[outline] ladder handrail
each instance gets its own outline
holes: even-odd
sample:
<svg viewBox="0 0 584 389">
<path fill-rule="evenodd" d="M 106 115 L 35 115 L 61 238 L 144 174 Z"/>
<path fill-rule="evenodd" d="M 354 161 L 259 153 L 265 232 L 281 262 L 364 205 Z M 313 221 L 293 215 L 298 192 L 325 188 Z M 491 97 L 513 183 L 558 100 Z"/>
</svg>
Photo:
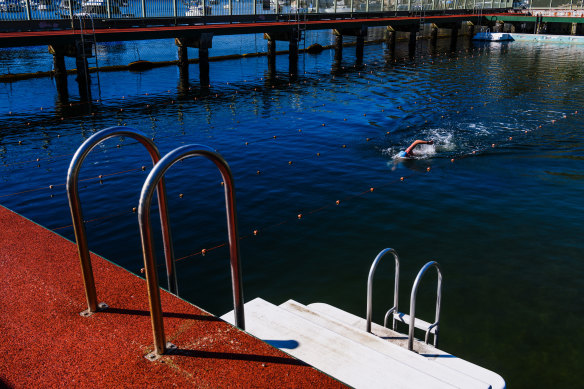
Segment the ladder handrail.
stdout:
<svg viewBox="0 0 584 389">
<path fill-rule="evenodd" d="M 97 295 L 87 240 L 85 225 L 83 221 L 83 214 L 79 196 L 78 177 L 81 166 L 86 157 L 92 149 L 107 139 L 118 136 L 123 136 L 133 138 L 145 146 L 150 155 L 154 166 L 160 159 L 160 154 L 154 142 L 143 133 L 129 127 L 111 127 L 102 130 L 89 137 L 77 150 L 72 159 L 68 170 L 66 187 L 80 261 L 84 285 L 88 307 L 87 311 L 81 312 L 85 317 L 98 311 Z M 172 293 L 176 293 L 176 277 L 174 269 L 174 256 L 167 209 L 165 185 L 162 180 L 158 186 L 158 199 L 164 244 L 164 250 L 166 259 L 169 288 Z"/>
<path fill-rule="evenodd" d="M 367 285 L 367 296 L 366 331 L 371 333 L 372 311 L 373 289 L 373 279 L 376 268 L 381 259 L 387 254 L 392 253 L 395 260 L 395 271 L 394 294 L 394 306 L 388 312 L 398 311 L 399 274 L 399 258 L 396 251 L 391 248 L 386 248 L 379 253 L 374 260 L 371 266 L 369 273 Z M 395 331 L 395 319 L 393 319 L 393 325 L 392 327 Z M 386 320 L 385 321 L 385 325 L 387 325 Z M 387 313 L 386 318 L 387 320 Z"/>
<path fill-rule="evenodd" d="M 138 214 L 145 269 L 149 300 L 155 350 L 152 360 L 165 353 L 167 345 L 165 340 L 160 293 L 158 282 L 156 262 L 150 219 L 150 207 L 155 186 L 162 181 L 166 171 L 176 163 L 189 157 L 202 156 L 212 161 L 220 171 L 223 179 L 225 195 L 231 270 L 235 319 L 235 325 L 241 329 L 245 329 L 244 317 L 243 290 L 241 279 L 239 240 L 237 229 L 235 195 L 233 175 L 227 163 L 222 156 L 207 146 L 195 144 L 189 144 L 175 149 L 164 156 L 154 167 L 146 179 L 141 192 L 138 210 Z"/>
<path fill-rule="evenodd" d="M 410 321 L 408 339 L 408 348 L 411 352 L 413 349 L 415 321 L 415 311 L 417 291 L 422 278 L 427 270 L 431 267 L 436 267 L 438 277 L 437 292 L 437 297 L 436 308 L 435 321 L 427 331 L 425 339 L 427 344 L 430 331 L 434 328 L 434 347 L 437 347 L 438 337 L 438 331 L 440 316 L 441 295 L 442 287 L 442 275 L 439 264 L 435 261 L 431 261 L 426 263 L 419 272 L 414 282 L 412 289 L 410 301 Z"/>
</svg>

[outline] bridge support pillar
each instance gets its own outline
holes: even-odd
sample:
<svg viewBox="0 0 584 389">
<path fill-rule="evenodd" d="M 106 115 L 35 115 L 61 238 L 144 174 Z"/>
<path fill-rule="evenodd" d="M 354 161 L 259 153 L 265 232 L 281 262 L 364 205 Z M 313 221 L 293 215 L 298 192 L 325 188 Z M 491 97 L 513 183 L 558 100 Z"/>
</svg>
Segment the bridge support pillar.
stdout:
<svg viewBox="0 0 584 389">
<path fill-rule="evenodd" d="M 472 40 L 475 34 L 474 29 L 475 31 L 475 25 L 471 22 L 466 22 L 468 23 L 469 39 L 470 40 Z"/>
<path fill-rule="evenodd" d="M 362 26 L 361 28 L 345 29 L 335 29 L 334 33 L 337 37 L 341 35 L 341 47 L 342 45 L 342 35 L 351 36 L 356 36 L 356 60 L 357 64 L 361 64 L 363 60 L 364 42 L 366 36 L 368 31 L 366 26 Z"/>
<path fill-rule="evenodd" d="M 64 102 L 68 100 L 68 89 L 67 74 L 65 62 L 65 49 L 61 46 L 48 45 L 48 50 L 53 56 L 53 62 L 54 74 L 57 90 L 58 97 L 59 101 Z"/>
<path fill-rule="evenodd" d="M 408 50 L 409 56 L 415 56 L 416 46 L 417 33 L 418 29 L 415 29 L 411 31 L 410 30 L 409 35 Z"/>
<path fill-rule="evenodd" d="M 189 47 L 198 49 L 199 57 L 199 73 L 201 86 L 209 86 L 209 48 L 212 48 L 213 33 L 201 33 L 200 35 L 193 37 L 185 37 L 175 38 L 175 43 L 178 47 L 178 64 L 181 80 L 188 79 L 188 64 L 189 64 L 187 48 Z"/>
<path fill-rule="evenodd" d="M 360 36 L 362 35 L 356 37 L 356 61 L 359 65 L 363 62 L 364 48 L 364 36 Z"/>
<path fill-rule="evenodd" d="M 571 35 L 577 35 L 578 33 L 578 23 L 572 23 L 571 26 Z"/>
<path fill-rule="evenodd" d="M 276 61 L 276 41 L 285 41 L 289 43 L 289 73 L 293 75 L 297 74 L 298 46 L 299 35 L 297 29 L 293 29 L 289 31 L 274 33 L 264 33 L 264 37 L 268 42 L 268 67 L 273 69 Z"/>
<path fill-rule="evenodd" d="M 455 25 L 453 25 L 451 29 L 450 46 L 450 50 L 454 51 L 455 50 L 456 50 L 458 35 L 459 31 L 459 27 L 456 23 Z"/>
<path fill-rule="evenodd" d="M 298 71 L 298 39 L 296 36 L 292 36 L 289 42 L 289 72 L 290 76 L 294 76 L 297 75 Z"/>
<path fill-rule="evenodd" d="M 177 64 L 179 68 L 180 76 L 180 80 L 188 79 L 189 74 L 188 61 L 188 49 L 187 47 L 182 45 L 178 45 L 178 60 Z"/>
<path fill-rule="evenodd" d="M 434 48 L 436 47 L 438 35 L 438 26 L 432 23 L 431 25 L 430 42 L 431 47 Z"/>
<path fill-rule="evenodd" d="M 335 61 L 340 61 L 342 60 L 343 40 L 343 35 L 337 33 L 337 30 L 334 30 L 335 36 L 335 44 L 334 42 L 335 55 L 334 57 Z"/>
<path fill-rule="evenodd" d="M 93 57 L 93 46 L 94 42 L 88 41 L 83 41 L 78 40 L 74 44 L 58 45 L 49 45 L 49 52 L 54 55 L 55 73 L 55 77 L 58 78 L 57 83 L 57 88 L 59 93 L 64 92 L 67 96 L 66 73 L 64 61 L 64 57 L 72 57 L 76 59 L 76 69 L 77 75 L 76 80 L 78 84 L 80 99 L 83 101 L 89 101 L 91 98 L 91 91 L 90 86 L 91 82 L 87 58 Z"/>
<path fill-rule="evenodd" d="M 392 56 L 395 52 L 396 36 L 396 32 L 391 26 L 387 26 L 386 37 L 386 42 L 388 50 Z"/>
</svg>

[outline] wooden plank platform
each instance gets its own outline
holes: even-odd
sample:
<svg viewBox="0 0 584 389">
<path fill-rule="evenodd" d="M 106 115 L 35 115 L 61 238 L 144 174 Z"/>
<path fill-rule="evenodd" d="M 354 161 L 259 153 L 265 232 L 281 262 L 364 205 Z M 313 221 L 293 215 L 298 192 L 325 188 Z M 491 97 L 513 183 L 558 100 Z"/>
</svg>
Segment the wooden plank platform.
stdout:
<svg viewBox="0 0 584 389">
<path fill-rule="evenodd" d="M 86 305 L 75 244 L 0 205 L 0 387 L 28 388 L 33 387 L 222 387 L 320 387 L 345 387 L 341 383 L 277 349 L 249 335 L 199 308 L 164 291 L 162 297 L 166 338 L 179 347 L 175 353 L 150 363 L 144 356 L 153 350 L 153 343 L 145 280 L 98 256 L 91 254 L 99 301 L 107 303 L 110 308 L 86 318 L 79 315 Z"/>
</svg>

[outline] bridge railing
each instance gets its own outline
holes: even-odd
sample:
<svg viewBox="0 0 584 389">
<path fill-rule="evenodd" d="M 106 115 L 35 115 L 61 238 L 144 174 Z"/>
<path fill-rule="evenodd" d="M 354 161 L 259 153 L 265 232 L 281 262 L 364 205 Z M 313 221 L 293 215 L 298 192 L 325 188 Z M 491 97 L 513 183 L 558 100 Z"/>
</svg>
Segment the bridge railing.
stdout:
<svg viewBox="0 0 584 389">
<path fill-rule="evenodd" d="M 510 8 L 513 4 L 513 0 L 0 0 L 0 20 L 5 21 L 47 20 L 70 19 L 81 16 L 88 16 L 105 20 L 125 18 L 130 19 L 177 18 L 192 17 L 256 15 L 261 19 L 261 15 L 288 14 L 355 14 L 379 12 L 411 12 L 426 11 L 482 8 L 487 9 Z M 583 2 L 579 2 L 580 8 Z"/>
</svg>

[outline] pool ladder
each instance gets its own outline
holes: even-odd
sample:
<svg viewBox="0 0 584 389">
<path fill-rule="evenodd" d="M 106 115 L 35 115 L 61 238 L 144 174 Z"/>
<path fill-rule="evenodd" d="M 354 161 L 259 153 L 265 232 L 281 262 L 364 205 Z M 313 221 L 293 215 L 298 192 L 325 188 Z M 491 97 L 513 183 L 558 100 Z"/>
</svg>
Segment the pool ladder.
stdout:
<svg viewBox="0 0 584 389">
<path fill-rule="evenodd" d="M 163 242 L 167 268 L 168 286 L 170 292 L 178 295 L 174 256 L 167 205 L 164 177 L 167 170 L 178 162 L 191 157 L 202 156 L 212 161 L 220 171 L 223 180 L 226 208 L 233 297 L 236 327 L 245 330 L 244 313 L 243 289 L 241 278 L 239 239 L 237 228 L 234 183 L 233 176 L 229 167 L 223 157 L 207 146 L 194 144 L 182 146 L 170 152 L 162 158 L 152 139 L 140 131 L 127 127 L 110 127 L 95 133 L 80 146 L 72 158 L 67 175 L 67 192 L 73 223 L 74 232 L 77 245 L 88 308 L 80 314 L 86 317 L 109 307 L 104 303 L 98 303 L 96 289 L 90 257 L 83 214 L 79 196 L 78 177 L 82 163 L 90 152 L 105 140 L 118 136 L 131 138 L 142 144 L 148 150 L 154 166 L 143 185 L 138 206 L 138 214 L 150 309 L 151 320 L 153 329 L 155 351 L 145 356 L 150 360 L 155 360 L 169 349 L 175 348 L 172 344 L 166 343 L 163 325 L 163 319 L 155 253 L 150 218 L 150 209 L 155 189 L 157 194 Z"/>
<path fill-rule="evenodd" d="M 378 265 L 382 258 L 388 254 L 392 254 L 395 261 L 394 304 L 387 312 L 384 319 L 384 327 L 387 328 L 389 319 L 392 319 L 392 330 L 396 331 L 396 323 L 399 322 L 409 325 L 408 338 L 408 349 L 413 352 L 414 334 L 414 329 L 417 328 L 425 331 L 425 343 L 428 344 L 430 334 L 433 334 L 433 346 L 437 348 L 439 329 L 441 300 L 442 284 L 442 275 L 438 262 L 432 261 L 425 264 L 418 273 L 412 287 L 410 299 L 410 311 L 409 315 L 399 312 L 398 306 L 399 280 L 399 258 L 396 251 L 390 248 L 386 248 L 379 253 L 372 263 L 369 273 L 367 285 L 367 298 L 366 331 L 371 333 L 373 289 L 373 281 L 375 272 Z M 430 267 L 435 267 L 437 272 L 438 279 L 437 288 L 437 297 L 434 323 L 429 323 L 415 317 L 417 291 L 422 278 Z"/>
</svg>

